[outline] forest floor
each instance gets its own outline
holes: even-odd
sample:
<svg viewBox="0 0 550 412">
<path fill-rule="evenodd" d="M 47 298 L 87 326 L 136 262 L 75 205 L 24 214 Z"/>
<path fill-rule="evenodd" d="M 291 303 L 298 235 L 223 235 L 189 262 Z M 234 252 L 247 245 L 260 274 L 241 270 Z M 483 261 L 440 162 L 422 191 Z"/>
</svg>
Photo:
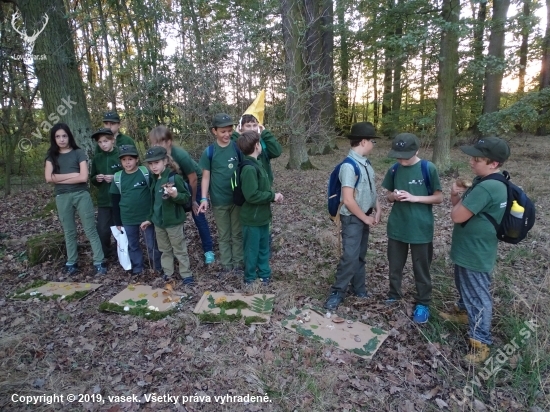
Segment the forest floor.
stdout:
<svg viewBox="0 0 550 412">
<path fill-rule="evenodd" d="M 501 370 L 490 377 L 461 359 L 466 352 L 467 328 L 443 321 L 437 311 L 450 309 L 456 297 L 449 254 L 452 228 L 449 197 L 452 176 L 441 176 L 446 201 L 433 209 L 436 217 L 432 273 L 434 297 L 430 322 L 420 326 L 411 322 L 414 288 L 409 258 L 404 277 L 405 303 L 391 308 L 382 305 L 388 289 L 386 221 L 390 210 L 379 184 L 393 160 L 386 157 L 390 142 L 381 138 L 371 157 L 384 210 L 382 223 L 372 230 L 367 260 L 367 287 L 372 297 L 365 303 L 348 298 L 337 312 L 391 333 L 370 362 L 327 344 L 317 343 L 280 326 L 291 309 L 305 304 L 322 306 L 331 286 L 339 256 L 336 230 L 325 209 L 327 179 L 334 165 L 348 153 L 348 142 L 340 139 L 336 153 L 310 159 L 318 169 L 301 172 L 285 170 L 289 152 L 273 161 L 276 189 L 286 196 L 283 205 L 274 205 L 272 267 L 275 281 L 266 290 L 277 296 L 270 324 L 247 326 L 243 323 L 204 324 L 191 312 L 204 291 L 241 291 L 241 280 L 235 276 L 219 280 L 215 275 L 217 267 L 204 267 L 198 234 L 190 218 L 186 223 L 190 259 L 197 281 L 196 286 L 180 290 L 192 296 L 178 312 L 160 321 L 151 321 L 138 317 L 100 312 L 97 307 L 115 295 L 133 280 L 162 287 L 163 283 L 150 273 L 134 280 L 116 264 L 111 265 L 106 277 L 94 278 L 89 247 L 80 252 L 82 271 L 70 280 L 103 283 L 102 287 L 79 302 L 29 300 L 22 302 L 9 299 L 15 290 L 37 279 L 62 281 L 62 259 L 29 267 L 24 244 L 24 237 L 62 229 L 54 212 L 43 214 L 43 207 L 52 199 L 49 187 L 32 188 L 8 197 L 0 205 L 0 285 L 0 410 L 214 411 L 433 411 L 437 410 L 550 411 L 550 268 L 550 138 L 518 136 L 511 140 L 512 155 L 505 167 L 536 203 L 537 221 L 528 238 L 518 245 L 500 244 L 493 285 L 493 369 L 500 365 Z M 88 394 L 89 402 L 46 405 L 44 398 L 32 406 L 14 402 L 13 395 Z M 171 403 L 145 403 L 144 394 L 211 397 L 211 402 Z M 267 396 L 269 403 L 215 403 L 214 396 Z M 468 158 L 455 147 L 452 151 L 453 164 L 462 177 L 473 177 L 467 164 Z M 106 396 L 136 395 L 141 403 L 110 401 Z M 514 351 L 496 357 L 511 340 L 523 343 Z M 525 322 L 532 320 L 538 325 L 529 336 L 525 335 Z M 92 402 L 92 394 L 101 394 L 106 403 Z M 432 149 L 426 148 L 419 155 L 430 159 Z M 80 242 L 87 243 L 80 228 Z"/>
</svg>

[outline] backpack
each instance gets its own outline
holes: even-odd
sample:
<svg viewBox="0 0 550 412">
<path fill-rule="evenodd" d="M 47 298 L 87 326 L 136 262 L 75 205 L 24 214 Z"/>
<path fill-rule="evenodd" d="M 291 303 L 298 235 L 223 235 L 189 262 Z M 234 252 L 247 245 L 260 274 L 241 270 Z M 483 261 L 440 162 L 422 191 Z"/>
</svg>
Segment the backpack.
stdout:
<svg viewBox="0 0 550 412">
<path fill-rule="evenodd" d="M 211 165 L 214 153 L 214 148 L 215 150 L 214 144 L 212 144 L 207 147 L 207 156 L 210 162 L 210 167 Z M 243 158 L 241 150 L 238 148 L 237 144 L 233 141 L 231 141 L 232 144 L 237 154 L 238 159 L 239 163 L 241 162 Z"/>
<path fill-rule="evenodd" d="M 237 167 L 231 180 L 231 184 L 233 192 L 233 203 L 238 206 L 242 206 L 246 200 L 242 191 L 242 184 L 240 176 L 244 166 L 249 165 L 254 166 L 255 170 L 256 168 L 258 179 L 260 176 L 260 170 L 258 166 L 253 162 L 245 159 L 246 160 L 241 161 Z"/>
<path fill-rule="evenodd" d="M 117 171 L 114 175 L 113 181 L 118 189 L 118 190 L 121 195 L 121 179 L 122 171 Z M 138 166 L 138 167 L 145 179 L 147 184 L 148 187 L 149 185 L 149 170 L 144 166 Z"/>
<path fill-rule="evenodd" d="M 354 169 L 356 180 L 354 188 L 357 188 L 359 181 L 359 177 L 361 173 L 358 164 L 349 156 L 336 166 L 329 177 L 327 194 L 328 204 L 328 211 L 331 219 L 334 220 L 337 218 L 342 202 L 340 201 L 341 197 L 342 187 L 339 177 L 339 173 L 342 165 L 345 163 L 352 165 Z"/>
<path fill-rule="evenodd" d="M 421 159 L 421 170 L 425 186 L 426 186 L 428 192 L 428 196 L 429 196 L 433 195 L 433 191 L 431 185 L 428 168 L 428 161 L 424 159 Z M 401 164 L 397 162 L 392 166 L 391 171 L 392 177 L 394 180 L 395 176 L 395 173 L 397 169 L 400 165 Z"/>
<path fill-rule="evenodd" d="M 192 191 L 190 185 L 186 181 L 182 179 L 183 180 L 184 188 L 189 192 L 190 196 L 189 200 L 185 203 L 182 205 L 184 209 L 185 212 L 189 212 L 192 211 L 192 206 L 193 202 L 192 195 Z M 168 179 L 168 183 L 171 183 L 174 187 L 175 185 L 175 177 L 178 173 L 174 171 L 173 171 L 169 174 Z"/>
<path fill-rule="evenodd" d="M 507 171 L 503 171 L 502 174 L 498 173 L 491 174 L 483 178 L 480 182 L 488 180 L 496 180 L 504 183 L 507 187 L 507 203 L 501 223 L 499 225 L 494 218 L 485 212 L 482 214 L 492 223 L 495 228 L 497 237 L 500 241 L 512 244 L 516 244 L 525 239 L 529 231 L 533 226 L 535 222 L 535 207 L 533 203 L 527 196 L 521 188 L 510 182 L 510 176 Z M 514 201 L 524 208 L 524 212 L 521 218 L 513 216 L 511 212 L 512 205 Z M 463 228 L 469 220 L 461 224 Z"/>
</svg>

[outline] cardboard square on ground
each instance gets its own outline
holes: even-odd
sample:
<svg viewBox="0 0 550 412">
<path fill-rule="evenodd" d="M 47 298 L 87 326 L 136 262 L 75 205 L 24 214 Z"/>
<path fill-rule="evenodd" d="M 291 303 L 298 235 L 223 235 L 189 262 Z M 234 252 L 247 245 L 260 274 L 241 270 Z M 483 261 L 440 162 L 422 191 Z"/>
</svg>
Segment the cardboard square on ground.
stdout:
<svg viewBox="0 0 550 412">
<path fill-rule="evenodd" d="M 47 297 L 57 295 L 65 297 L 72 295 L 76 292 L 87 291 L 88 293 L 80 297 L 78 300 L 83 298 L 100 287 L 101 284 L 70 282 L 49 282 L 39 287 L 30 288 L 19 294 L 12 297 L 14 299 L 18 299 L 18 296 L 30 294 L 31 295 L 39 295 Z"/>
<path fill-rule="evenodd" d="M 146 307 L 159 312 L 163 312 L 173 309 L 181 300 L 181 298 L 186 296 L 185 294 L 176 292 L 169 289 L 162 289 L 158 288 L 154 289 L 150 286 L 147 285 L 131 284 L 108 301 L 109 303 L 113 303 L 123 307 L 135 308 L 140 307 Z"/>
<path fill-rule="evenodd" d="M 301 309 L 294 309 L 292 314 L 281 322 L 282 326 L 304 336 L 319 342 L 333 345 L 351 352 L 365 359 L 371 359 L 387 337 L 389 336 L 384 330 L 359 322 L 354 321 L 349 328 L 348 322 L 338 323 L 331 322 L 338 315 L 332 314 L 330 319 L 308 307 Z M 303 317 L 305 311 L 309 312 L 310 322 L 299 323 L 299 318 Z M 356 337 L 361 340 L 356 342 Z"/>
<path fill-rule="evenodd" d="M 240 315 L 244 317 L 260 317 L 265 319 L 266 322 L 254 321 L 249 324 L 261 324 L 269 322 L 273 307 L 275 294 L 254 294 L 250 295 L 239 293 L 215 292 L 206 291 L 201 298 L 195 307 L 192 313 L 199 314 L 210 314 L 217 315 L 221 313 L 223 309 L 216 305 L 222 302 L 229 302 L 237 300 L 245 302 L 250 307 L 241 309 L 225 309 L 224 313 L 228 315 Z M 220 323 L 215 321 L 210 322 L 211 323 Z"/>
</svg>

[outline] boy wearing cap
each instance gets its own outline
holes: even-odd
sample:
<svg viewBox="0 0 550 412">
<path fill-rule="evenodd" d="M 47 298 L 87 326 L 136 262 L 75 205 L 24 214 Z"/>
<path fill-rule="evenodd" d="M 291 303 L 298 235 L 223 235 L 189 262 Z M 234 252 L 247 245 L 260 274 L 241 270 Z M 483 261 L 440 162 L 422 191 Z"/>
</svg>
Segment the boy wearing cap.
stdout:
<svg viewBox="0 0 550 412">
<path fill-rule="evenodd" d="M 118 148 L 120 161 L 123 169 L 114 175 L 110 190 L 112 201 L 114 225 L 121 231 L 123 226 L 128 239 L 128 250 L 132 266 L 133 275 L 140 275 L 144 269 L 143 262 L 143 254 L 139 244 L 140 226 L 142 222 L 146 221 L 150 213 L 151 198 L 150 179 L 148 170 L 143 166 L 138 166 L 139 158 L 137 147 L 130 145 L 122 145 Z M 161 256 L 156 242 L 154 226 L 150 226 L 142 230 L 151 266 L 158 272 L 162 274 Z"/>
<path fill-rule="evenodd" d="M 239 218 L 241 208 L 233 203 L 233 194 L 231 179 L 241 159 L 242 155 L 235 142 L 230 141 L 233 128 L 233 122 L 230 116 L 224 113 L 214 115 L 211 130 L 216 139 L 212 146 L 206 148 L 198 162 L 203 171 L 201 186 L 202 196 L 198 213 L 204 213 L 208 208 L 210 200 L 212 205 L 212 209 L 218 231 L 218 239 L 222 269 L 222 275 L 233 270 L 242 273 L 243 265 L 243 259 L 242 230 Z"/>
<path fill-rule="evenodd" d="M 109 128 L 112 132 L 115 139 L 115 145 L 118 147 L 122 145 L 127 145 L 136 146 L 134 140 L 128 136 L 123 134 L 119 132 L 120 128 L 120 116 L 115 111 L 110 111 L 104 114 L 103 121 L 104 128 Z"/>
<path fill-rule="evenodd" d="M 482 180 L 487 176 L 494 173 L 500 173 L 500 168 L 510 155 L 510 149 L 505 141 L 497 137 L 481 138 L 474 146 L 460 146 L 461 150 L 471 157 L 469 163 L 476 176 L 470 188 L 463 187 L 460 181 L 454 182 L 451 191 L 451 201 L 452 205 L 451 218 L 454 223 L 450 256 L 454 264 L 455 284 L 459 293 L 456 314 L 441 314 L 446 320 L 463 321 L 467 313 L 469 328 L 469 343 L 471 351 L 465 358 L 468 362 L 483 363 L 490 355 L 491 334 L 492 304 L 490 289 L 492 272 L 496 263 L 498 243 L 494 226 L 483 214 L 490 214 L 498 224 L 502 221 L 507 203 L 507 186 L 503 183 L 493 179 Z"/>
<path fill-rule="evenodd" d="M 348 290 L 358 298 L 367 298 L 366 284 L 365 259 L 368 247 L 369 227 L 379 223 L 381 215 L 381 210 L 377 195 L 375 184 L 375 173 L 367 157 L 374 147 L 376 135 L 374 127 L 370 122 L 361 122 L 353 125 L 349 136 L 351 147 L 348 156 L 356 162 L 359 167 L 360 175 L 356 176 L 354 167 L 346 163 L 342 164 L 339 174 L 342 189 L 340 214 L 342 242 L 342 255 L 336 271 L 335 281 L 331 289 L 331 293 L 323 306 L 329 310 L 335 310 L 344 299 Z"/>
<path fill-rule="evenodd" d="M 98 188 L 97 202 L 98 210 L 96 227 L 102 246 L 105 258 L 110 258 L 116 254 L 111 247 L 111 232 L 110 227 L 114 226 L 111 196 L 109 192 L 111 183 L 116 172 L 122 169 L 119 157 L 119 153 L 114 144 L 114 136 L 111 130 L 107 128 L 100 128 L 92 135 L 92 139 L 95 140 L 99 148 L 96 152 L 93 158 L 91 168 L 91 183 Z"/>
<path fill-rule="evenodd" d="M 416 135 L 409 133 L 400 133 L 394 139 L 388 157 L 396 158 L 398 163 L 388 170 L 381 186 L 388 190 L 386 196 L 392 207 L 387 225 L 388 245 L 387 253 L 389 264 L 389 293 L 385 304 L 393 304 L 402 298 L 401 286 L 404 267 L 407 259 L 409 247 L 411 251 L 412 264 L 416 287 L 416 304 L 413 319 L 416 323 L 426 323 L 429 318 L 429 306 L 431 302 L 432 283 L 430 273 L 430 269 L 433 253 L 434 218 L 432 208 L 432 204 L 439 204 L 444 200 L 438 175 L 435 165 L 429 161 L 425 163 L 425 173 L 422 169 L 422 161 L 418 156 L 420 143 Z M 424 174 L 427 172 L 432 193 L 429 193 Z"/>
</svg>

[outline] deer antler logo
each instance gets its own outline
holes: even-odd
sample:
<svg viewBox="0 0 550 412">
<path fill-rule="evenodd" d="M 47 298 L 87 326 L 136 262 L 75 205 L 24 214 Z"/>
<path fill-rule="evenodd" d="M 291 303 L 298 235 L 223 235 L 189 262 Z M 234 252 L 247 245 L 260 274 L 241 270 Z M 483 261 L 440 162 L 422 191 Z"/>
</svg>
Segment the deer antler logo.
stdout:
<svg viewBox="0 0 550 412">
<path fill-rule="evenodd" d="M 26 32 L 18 30 L 16 26 L 16 22 L 21 16 L 18 10 L 12 16 L 11 23 L 14 30 L 19 34 L 20 34 L 23 40 L 24 44 L 29 46 L 30 50 L 30 54 L 32 55 L 34 47 L 34 44 L 37 38 L 42 32 L 45 28 L 49 20 L 47 13 L 43 15 L 44 22 L 43 27 L 39 30 L 35 30 L 32 36 L 28 36 Z"/>
</svg>

